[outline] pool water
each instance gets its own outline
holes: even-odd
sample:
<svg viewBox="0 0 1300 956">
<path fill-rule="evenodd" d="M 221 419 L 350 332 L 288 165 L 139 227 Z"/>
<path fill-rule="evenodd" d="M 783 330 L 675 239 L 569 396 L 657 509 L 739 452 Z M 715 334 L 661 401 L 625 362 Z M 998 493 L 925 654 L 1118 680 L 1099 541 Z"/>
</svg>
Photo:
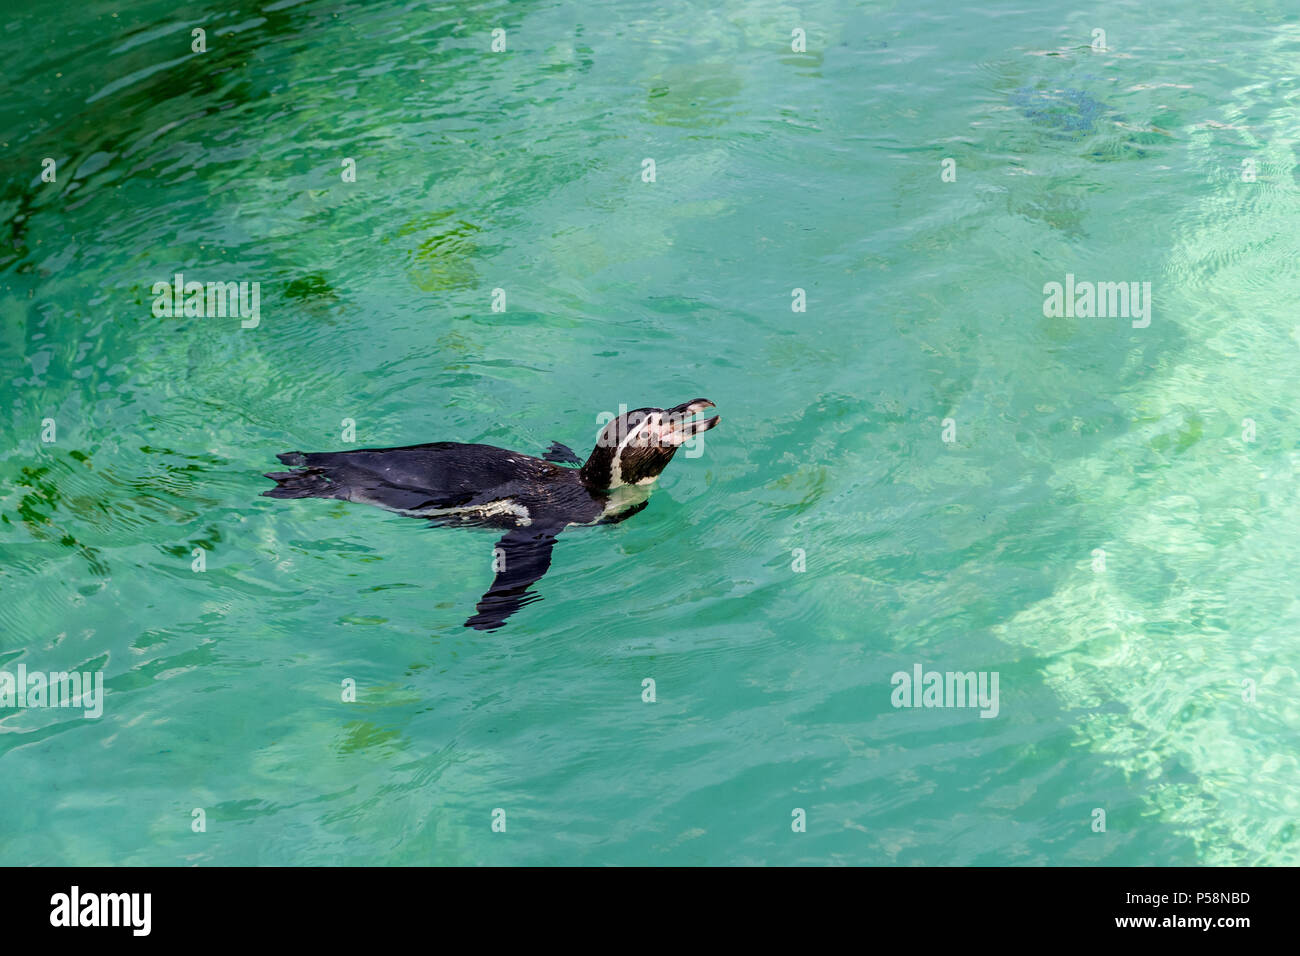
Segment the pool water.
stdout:
<svg viewBox="0 0 1300 956">
<path fill-rule="evenodd" d="M 20 4 L 0 29 L 10 94 L 0 99 L 0 399 L 0 670 L 102 672 L 103 716 L 39 707 L 0 709 L 0 864 L 28 864 L 1300 864 L 1300 686 L 1298 338 L 1300 11 L 1290 2 L 949 3 L 945 2 L 271 3 L 235 12 L 155 0 L 121 3 Z M 666 470 L 646 510 L 624 523 L 562 534 L 536 600 L 491 634 L 462 626 L 492 578 L 494 532 L 438 528 L 354 503 L 263 499 L 277 452 L 453 441 L 490 443 L 538 456 L 555 440 L 586 454 L 608 413 L 700 397 L 716 401 L 723 422 Z M 930 671 L 998 675 L 998 708 L 895 706 L 895 675 Z M 185 281 L 259 283 L 258 316 L 156 315 L 155 284 Z M 1150 282 L 1149 315 L 1045 315 L 1045 284 Z"/>
</svg>

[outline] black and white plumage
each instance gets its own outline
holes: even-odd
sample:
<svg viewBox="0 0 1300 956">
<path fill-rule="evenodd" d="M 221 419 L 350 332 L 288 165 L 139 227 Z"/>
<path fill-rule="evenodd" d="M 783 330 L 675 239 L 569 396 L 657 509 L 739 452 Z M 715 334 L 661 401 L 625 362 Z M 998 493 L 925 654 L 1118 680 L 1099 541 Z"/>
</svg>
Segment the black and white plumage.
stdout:
<svg viewBox="0 0 1300 956">
<path fill-rule="evenodd" d="M 489 445 L 442 442 L 402 447 L 318 453 L 289 452 L 276 456 L 296 470 L 266 474 L 278 484 L 262 494 L 275 498 L 326 498 L 366 503 L 442 526 L 482 526 L 506 531 L 495 551 L 496 578 L 465 625 L 484 631 L 501 627 L 511 614 L 539 597 L 528 590 L 548 571 L 555 537 L 568 526 L 619 522 L 645 508 L 649 501 L 632 489 L 647 490 L 684 442 L 716 426 L 720 418 L 693 419 L 698 413 L 714 405 L 708 399 L 696 399 L 668 409 L 641 408 L 623 414 L 606 425 L 585 464 L 566 446 L 554 442 L 542 459 Z"/>
</svg>

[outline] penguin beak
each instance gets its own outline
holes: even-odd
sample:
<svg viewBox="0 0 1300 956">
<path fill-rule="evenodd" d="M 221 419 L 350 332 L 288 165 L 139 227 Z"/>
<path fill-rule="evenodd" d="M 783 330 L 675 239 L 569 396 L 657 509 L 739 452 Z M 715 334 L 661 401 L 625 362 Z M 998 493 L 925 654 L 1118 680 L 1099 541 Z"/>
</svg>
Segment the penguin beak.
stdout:
<svg viewBox="0 0 1300 956">
<path fill-rule="evenodd" d="M 715 427 L 721 421 L 719 416 L 703 419 L 690 420 L 705 409 L 715 407 L 714 403 L 708 399 L 698 398 L 667 410 L 667 421 L 660 439 L 661 443 L 674 447 L 680 446 L 692 438 Z"/>
</svg>

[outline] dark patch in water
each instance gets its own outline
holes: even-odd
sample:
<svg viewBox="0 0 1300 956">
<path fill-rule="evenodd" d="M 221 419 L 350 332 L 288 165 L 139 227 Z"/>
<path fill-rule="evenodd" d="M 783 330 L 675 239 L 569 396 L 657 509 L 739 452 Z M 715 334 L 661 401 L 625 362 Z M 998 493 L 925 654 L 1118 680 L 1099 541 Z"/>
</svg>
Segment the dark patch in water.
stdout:
<svg viewBox="0 0 1300 956">
<path fill-rule="evenodd" d="M 337 299 L 337 295 L 324 276 L 318 273 L 313 273 L 291 281 L 287 286 L 285 292 L 287 297 L 300 300 L 315 299 L 325 299 L 332 300 Z"/>
<path fill-rule="evenodd" d="M 1059 130 L 1064 133 L 1079 136 L 1093 131 L 1098 121 L 1108 118 L 1118 118 L 1113 109 L 1103 102 L 1096 99 L 1084 90 L 1068 87 L 1058 90 L 1039 90 L 1023 86 L 1011 95 L 1010 100 L 1032 122 Z"/>
</svg>

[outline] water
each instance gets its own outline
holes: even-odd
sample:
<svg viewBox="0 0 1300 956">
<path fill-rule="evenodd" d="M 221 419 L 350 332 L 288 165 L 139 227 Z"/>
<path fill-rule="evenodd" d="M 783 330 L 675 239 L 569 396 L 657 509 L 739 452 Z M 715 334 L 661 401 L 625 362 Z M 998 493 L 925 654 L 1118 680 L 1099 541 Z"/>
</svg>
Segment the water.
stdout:
<svg viewBox="0 0 1300 956">
<path fill-rule="evenodd" d="M 294 4 L 221 12 L 91 2 L 25 5 L 0 30 L 9 93 L 0 100 L 5 242 L 0 254 L 0 670 L 103 670 L 105 714 L 30 708 L 0 715 L 0 862 L 8 864 L 1297 864 L 1300 770 L 1297 435 L 1299 8 L 1288 3 L 910 3 Z M 357 504 L 261 499 L 276 451 L 340 449 L 342 419 L 354 419 L 359 446 L 478 440 L 538 454 L 554 439 L 587 453 L 600 411 L 672 403 L 709 396 L 724 417 L 699 458 L 673 461 L 646 511 L 623 524 L 562 535 L 539 601 L 487 636 L 461 626 L 491 577 L 491 532 L 438 530 Z M 1000 713 L 891 707 L 891 675 L 913 668 L 999 673 Z M 260 320 L 153 317 L 151 287 L 180 270 L 193 280 L 261 282 Z M 1152 321 L 1043 317 L 1043 285 L 1078 280 L 1152 282 Z M 790 51 L 793 28 L 806 30 L 808 53 Z"/>
</svg>

